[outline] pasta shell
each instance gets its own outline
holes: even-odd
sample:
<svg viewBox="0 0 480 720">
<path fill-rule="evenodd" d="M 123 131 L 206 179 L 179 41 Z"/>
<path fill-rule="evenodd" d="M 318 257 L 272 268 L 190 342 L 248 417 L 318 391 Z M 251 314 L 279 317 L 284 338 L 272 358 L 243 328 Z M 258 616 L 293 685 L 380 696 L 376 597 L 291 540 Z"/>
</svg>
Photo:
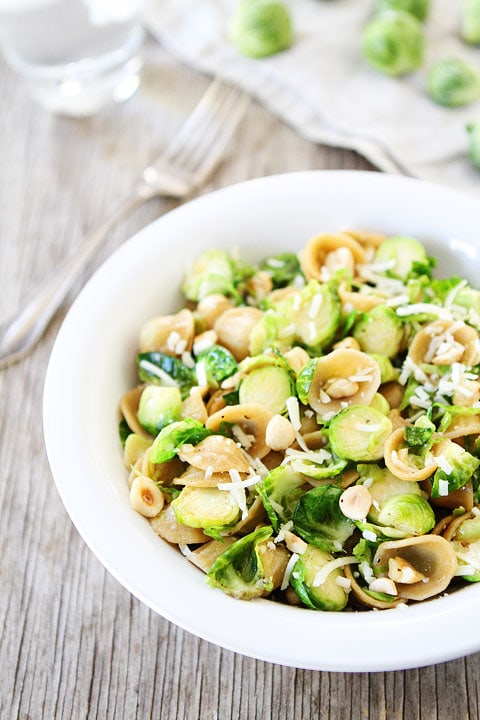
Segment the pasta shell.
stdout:
<svg viewBox="0 0 480 720">
<path fill-rule="evenodd" d="M 227 310 L 218 317 L 214 325 L 214 329 L 217 334 L 219 343 L 228 349 L 234 356 L 237 361 L 244 359 L 249 354 L 250 334 L 253 328 L 263 316 L 263 312 L 257 308 L 251 307 L 238 307 Z"/>
<path fill-rule="evenodd" d="M 314 279 L 320 279 L 322 273 L 322 269 L 325 265 L 329 254 L 341 248 L 347 248 L 353 257 L 355 263 L 365 263 L 365 253 L 362 245 L 349 234 L 345 233 L 324 233 L 315 236 L 309 240 L 303 249 L 300 254 L 300 260 L 301 268 L 307 280 Z"/>
<path fill-rule="evenodd" d="M 332 413 L 336 413 L 348 405 L 354 404 L 361 405 L 369 405 L 380 385 L 381 375 L 378 363 L 365 353 L 351 349 L 338 349 L 318 359 L 308 394 L 308 403 L 314 410 L 322 416 Z M 349 384 L 350 389 L 355 385 L 359 388 L 350 394 L 339 395 L 337 391 L 341 387 L 338 383 L 335 398 L 328 396 L 328 388 L 333 380 L 342 380 Z M 349 392 L 345 384 L 346 392 Z"/>
<path fill-rule="evenodd" d="M 433 455 L 429 456 L 429 463 L 420 468 L 414 466 L 408 463 L 408 459 L 404 459 L 401 451 L 407 447 L 405 443 L 405 427 L 399 427 L 387 438 L 384 448 L 384 459 L 387 467 L 393 475 L 400 479 L 408 481 L 417 482 L 428 479 L 434 473 L 438 466 L 436 461 Z"/>
<path fill-rule="evenodd" d="M 145 385 L 140 385 L 126 392 L 121 399 L 120 404 L 120 411 L 132 432 L 144 438 L 152 440 L 151 437 L 140 424 L 137 416 L 140 398 Z"/>
<path fill-rule="evenodd" d="M 189 309 L 184 309 L 175 314 L 155 317 L 147 321 L 141 328 L 139 339 L 139 346 L 140 352 L 151 352 L 155 351 L 173 355 L 180 355 L 185 351 L 191 351 L 195 329 L 194 318 L 193 314 Z"/>
<path fill-rule="evenodd" d="M 423 600 L 434 596 L 444 591 L 455 575 L 458 565 L 455 553 L 450 544 L 442 537 L 438 535 L 427 534 L 422 536 L 397 540 L 387 541 L 380 544 L 374 556 L 374 566 L 378 575 L 387 576 L 388 560 L 392 558 L 403 558 L 428 580 L 423 580 L 413 583 L 396 583 L 399 598 L 415 600 Z"/>
<path fill-rule="evenodd" d="M 232 469 L 246 473 L 249 469 L 249 463 L 245 455 L 233 440 L 222 435 L 212 435 L 205 438 L 195 446 L 189 445 L 184 445 L 180 450 L 178 454 L 182 461 L 189 463 L 191 465 L 204 471 L 215 472 L 227 472 Z M 207 426 L 214 430 L 219 429 L 220 423 L 216 429 L 208 424 L 212 418 L 208 419 Z"/>
<path fill-rule="evenodd" d="M 267 425 L 273 416 L 272 412 L 262 405 L 255 403 L 247 403 L 247 404 L 227 406 L 223 409 L 210 416 L 207 421 L 206 426 L 215 432 L 220 429 L 221 423 L 227 423 L 233 426 L 232 430 L 235 435 L 235 426 L 239 428 L 238 437 L 241 443 L 253 458 L 262 458 L 270 452 L 270 448 L 267 446 L 265 437 Z"/>
<path fill-rule="evenodd" d="M 211 539 L 199 528 L 194 528 L 178 522 L 172 507 L 168 505 L 155 517 L 150 520 L 150 524 L 154 532 L 169 543 L 183 545 L 203 543 Z"/>
<path fill-rule="evenodd" d="M 439 365 L 450 365 L 454 362 L 459 362 L 468 366 L 472 366 L 480 362 L 480 342 L 477 330 L 463 323 L 440 319 L 430 323 L 414 336 L 409 349 L 408 356 L 415 364 L 426 363 L 431 363 Z"/>
</svg>

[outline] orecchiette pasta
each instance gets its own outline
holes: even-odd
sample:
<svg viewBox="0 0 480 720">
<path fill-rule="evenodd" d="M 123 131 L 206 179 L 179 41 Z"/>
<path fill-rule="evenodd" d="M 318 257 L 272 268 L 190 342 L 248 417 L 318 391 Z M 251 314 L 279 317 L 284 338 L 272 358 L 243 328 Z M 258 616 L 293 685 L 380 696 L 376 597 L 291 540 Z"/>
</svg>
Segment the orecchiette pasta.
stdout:
<svg viewBox="0 0 480 720">
<path fill-rule="evenodd" d="M 175 314 L 154 316 L 140 328 L 137 358 L 138 383 L 120 399 L 120 427 L 131 507 L 146 518 L 159 538 L 177 546 L 184 556 L 205 574 L 207 583 L 241 600 L 262 597 L 315 610 L 382 610 L 430 598 L 480 579 L 480 291 L 459 278 L 433 279 L 431 259 L 418 239 L 363 230 L 316 234 L 297 252 L 282 252 L 251 265 L 220 249 L 203 252 L 186 273 L 182 287 L 188 303 Z"/>
</svg>

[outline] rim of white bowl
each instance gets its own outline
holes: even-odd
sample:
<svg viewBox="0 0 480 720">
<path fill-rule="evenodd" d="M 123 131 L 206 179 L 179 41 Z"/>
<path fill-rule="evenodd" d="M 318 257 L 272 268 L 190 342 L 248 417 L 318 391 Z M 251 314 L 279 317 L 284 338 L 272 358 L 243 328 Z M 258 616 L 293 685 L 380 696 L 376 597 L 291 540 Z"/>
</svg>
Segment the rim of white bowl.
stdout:
<svg viewBox="0 0 480 720">
<path fill-rule="evenodd" d="M 108 442 L 116 435 L 116 406 L 104 409 L 98 394 L 116 368 L 105 367 L 106 357 L 92 358 L 92 344 L 101 332 L 107 343 L 111 333 L 101 301 L 142 254 L 153 250 L 157 233 L 172 234 L 177 225 L 195 227 L 199 219 L 222 207 L 227 211 L 262 199 L 288 197 L 292 190 L 312 203 L 319 194 L 345 193 L 346 203 L 355 191 L 383 204 L 386 194 L 400 203 L 416 198 L 442 213 L 448 226 L 460 212 L 479 213 L 480 205 L 474 198 L 423 181 L 371 172 L 326 170 L 289 173 L 250 180 L 204 195 L 174 210 L 144 228 L 121 246 L 94 274 L 71 307 L 56 338 L 47 369 L 44 394 L 44 430 L 47 453 L 56 486 L 67 511 L 82 538 L 106 569 L 130 592 L 163 617 L 195 635 L 226 648 L 257 659 L 305 669 L 360 672 L 403 669 L 442 662 L 480 650 L 480 633 L 475 632 L 480 588 L 474 585 L 443 597 L 406 608 L 377 612 L 325 613 L 287 606 L 267 600 L 240 602 L 204 585 L 198 570 L 169 545 L 159 541 L 146 522 L 129 507 L 125 472 L 117 445 Z M 416 234 L 429 234 L 429 217 L 422 217 Z M 124 371 L 126 359 L 119 357 L 120 371 Z M 388 218 L 386 207 L 378 214 Z"/>
</svg>

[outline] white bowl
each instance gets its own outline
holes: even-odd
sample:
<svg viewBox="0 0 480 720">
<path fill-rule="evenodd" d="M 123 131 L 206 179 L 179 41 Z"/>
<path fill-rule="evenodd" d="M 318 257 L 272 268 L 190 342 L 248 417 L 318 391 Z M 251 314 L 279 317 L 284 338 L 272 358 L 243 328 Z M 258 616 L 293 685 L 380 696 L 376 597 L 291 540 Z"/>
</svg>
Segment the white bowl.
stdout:
<svg viewBox="0 0 480 720">
<path fill-rule="evenodd" d="M 270 253 L 298 249 L 315 233 L 354 227 L 417 236 L 439 260 L 438 274 L 460 274 L 475 282 L 480 268 L 478 238 L 480 204 L 471 198 L 440 187 L 410 179 L 363 172 L 323 171 L 288 174 L 258 179 L 221 190 L 188 203 L 146 227 L 122 247 L 97 271 L 69 311 L 54 345 L 46 377 L 44 401 L 44 424 L 47 452 L 59 493 L 78 531 L 101 562 L 131 593 L 168 620 L 211 642 L 255 658 L 301 668 L 335 671 L 379 671 L 409 668 L 445 661 L 479 650 L 478 609 L 480 605 L 480 583 L 446 596 L 405 608 L 379 612 L 331 613 L 290 607 L 267 600 L 238 601 L 206 586 L 201 572 L 153 533 L 147 521 L 131 509 L 117 431 L 119 397 L 136 382 L 134 361 L 138 329 L 144 320 L 155 314 L 173 311 L 180 307 L 179 285 L 187 262 L 205 248 L 238 247 L 246 260 L 259 259 Z"/>
</svg>

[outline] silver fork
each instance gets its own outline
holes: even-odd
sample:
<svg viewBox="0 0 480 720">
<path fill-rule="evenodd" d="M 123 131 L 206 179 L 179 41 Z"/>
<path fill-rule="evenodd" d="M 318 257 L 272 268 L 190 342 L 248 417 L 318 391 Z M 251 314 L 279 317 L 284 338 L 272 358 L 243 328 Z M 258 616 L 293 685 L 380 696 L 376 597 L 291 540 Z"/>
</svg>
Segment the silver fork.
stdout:
<svg viewBox="0 0 480 720">
<path fill-rule="evenodd" d="M 55 270 L 39 288 L 33 298 L 24 308 L 0 325 L 0 369 L 15 362 L 30 352 L 38 341 L 83 269 L 100 246 L 107 232 L 134 208 L 152 197 L 161 196 L 182 199 L 187 197 L 206 180 L 220 160 L 221 156 L 245 112 L 250 100 L 244 93 L 215 79 L 165 151 L 153 162 L 145 167 L 132 192 L 100 226 L 88 234 L 80 249 L 60 263 Z"/>
</svg>

